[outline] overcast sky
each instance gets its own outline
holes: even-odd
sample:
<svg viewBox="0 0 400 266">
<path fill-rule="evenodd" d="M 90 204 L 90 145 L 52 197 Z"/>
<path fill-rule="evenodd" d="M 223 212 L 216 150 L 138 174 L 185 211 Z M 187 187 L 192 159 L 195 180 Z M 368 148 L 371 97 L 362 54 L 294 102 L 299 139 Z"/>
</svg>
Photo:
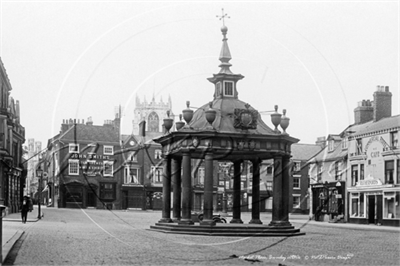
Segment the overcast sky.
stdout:
<svg viewBox="0 0 400 266">
<path fill-rule="evenodd" d="M 192 106 L 198 107 L 212 100 L 214 88 L 207 78 L 219 72 L 219 53 L 222 45 L 221 22 L 217 17 L 223 8 L 230 18 L 225 21 L 228 31 L 228 42 L 232 56 L 232 72 L 246 76 L 238 83 L 239 99 L 250 104 L 259 111 L 273 110 L 274 105 L 279 105 L 279 112 L 287 108 L 287 116 L 291 119 L 287 132 L 302 143 L 314 143 L 317 137 L 339 133 L 354 122 L 354 109 L 362 99 L 372 99 L 377 85 L 389 86 L 392 93 L 392 115 L 399 115 L 399 2 L 333 1 L 316 1 L 200 2 L 78 1 L 1 1 L 1 19 L 0 54 L 12 85 L 12 97 L 20 102 L 22 123 L 26 130 L 26 139 L 31 138 L 44 142 L 59 132 L 63 119 L 86 119 L 91 116 L 95 124 L 103 124 L 104 120 L 114 118 L 116 106 L 122 105 L 124 109 L 122 130 L 124 134 L 131 134 L 135 94 L 150 101 L 154 92 L 156 100 L 172 98 L 173 112 L 178 115 L 186 107 L 185 102 L 190 99 Z M 269 115 L 263 115 L 264 121 L 273 129 Z"/>
</svg>

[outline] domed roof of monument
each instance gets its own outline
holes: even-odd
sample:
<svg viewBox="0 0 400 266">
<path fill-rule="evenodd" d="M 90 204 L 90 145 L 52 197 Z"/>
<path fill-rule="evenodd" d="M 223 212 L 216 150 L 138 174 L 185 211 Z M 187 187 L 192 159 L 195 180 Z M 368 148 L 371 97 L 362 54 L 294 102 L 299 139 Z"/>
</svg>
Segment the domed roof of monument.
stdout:
<svg viewBox="0 0 400 266">
<path fill-rule="evenodd" d="M 189 125 L 192 130 L 197 130 L 212 129 L 222 133 L 230 133 L 263 134 L 275 135 L 279 134 L 265 124 L 262 120 L 258 111 L 247 103 L 238 99 L 237 82 L 245 76 L 232 73 L 230 69 L 232 65 L 229 63 L 231 56 L 226 37 L 228 29 L 224 24 L 221 30 L 223 36 L 222 43 L 223 41 L 219 59 L 221 61 L 219 73 L 207 79 L 215 85 L 214 98 L 211 102 L 205 104 L 195 111 Z M 216 111 L 216 115 L 211 127 L 206 118 L 206 111 L 211 108 Z"/>
</svg>

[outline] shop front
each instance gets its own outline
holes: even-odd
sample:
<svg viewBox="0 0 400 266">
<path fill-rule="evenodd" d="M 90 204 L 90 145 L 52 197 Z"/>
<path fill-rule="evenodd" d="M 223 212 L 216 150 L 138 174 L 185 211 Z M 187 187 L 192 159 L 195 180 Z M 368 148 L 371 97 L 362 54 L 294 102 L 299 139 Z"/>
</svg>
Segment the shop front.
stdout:
<svg viewBox="0 0 400 266">
<path fill-rule="evenodd" d="M 371 224 L 391 226 L 400 226 L 400 187 L 395 187 L 391 184 L 384 184 L 378 179 L 369 178 L 364 180 L 359 181 L 357 185 L 348 189 L 350 199 L 349 208 L 349 222 L 359 224 Z"/>
<path fill-rule="evenodd" d="M 311 184 L 312 198 L 312 213 L 316 221 L 332 221 L 336 222 L 341 220 L 344 218 L 345 194 L 344 187 L 345 189 L 345 182 L 338 182 L 323 183 Z"/>
</svg>

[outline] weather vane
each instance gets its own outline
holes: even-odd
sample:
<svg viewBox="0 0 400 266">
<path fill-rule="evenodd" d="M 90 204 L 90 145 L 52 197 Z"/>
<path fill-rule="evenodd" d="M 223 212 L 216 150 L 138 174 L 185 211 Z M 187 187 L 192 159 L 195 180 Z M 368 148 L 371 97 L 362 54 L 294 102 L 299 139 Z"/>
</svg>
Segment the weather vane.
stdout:
<svg viewBox="0 0 400 266">
<path fill-rule="evenodd" d="M 221 19 L 223 22 L 223 26 L 225 26 L 224 20 L 226 16 L 226 18 L 231 18 L 226 14 L 224 14 L 224 10 L 222 7 L 222 15 L 220 16 L 217 15 L 216 17 L 218 17 L 220 21 Z"/>
</svg>

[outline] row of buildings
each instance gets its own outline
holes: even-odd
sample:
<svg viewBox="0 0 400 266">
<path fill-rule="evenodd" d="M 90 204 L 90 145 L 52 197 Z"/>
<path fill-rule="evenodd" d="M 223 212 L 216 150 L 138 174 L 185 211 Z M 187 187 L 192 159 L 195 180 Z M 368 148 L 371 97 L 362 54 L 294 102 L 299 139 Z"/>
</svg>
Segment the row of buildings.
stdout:
<svg viewBox="0 0 400 266">
<path fill-rule="evenodd" d="M 19 100 L 15 101 L 11 96 L 12 87 L 4 66 L 0 58 L 0 205 L 2 205 L 6 214 L 18 212 L 24 191 L 26 175 L 26 162 L 23 158 L 24 154 L 23 145 L 25 141 L 25 130 L 20 121 L 21 118 Z"/>
<path fill-rule="evenodd" d="M 399 143 L 400 115 L 392 116 L 392 96 L 388 86 L 378 86 L 373 95 L 373 100 L 362 100 L 354 110 L 354 124 L 350 125 L 339 134 L 329 134 L 326 140 L 326 147 L 316 156 L 309 161 L 310 195 L 310 215 L 316 215 L 316 220 L 325 221 L 341 221 L 360 224 L 370 224 L 400 226 L 400 148 Z"/>
<path fill-rule="evenodd" d="M 47 152 L 43 154 L 36 167 L 40 166 L 45 172 L 46 178 L 42 179 L 42 203 L 52 207 L 65 208 L 77 207 L 84 208 L 132 209 L 162 209 L 162 189 L 163 165 L 161 146 L 152 140 L 164 134 L 163 119 L 167 117 L 167 111 L 171 109 L 171 98 L 166 102 L 156 102 L 154 98 L 149 102 L 136 99 L 135 120 L 141 121 L 131 134 L 125 135 L 120 133 L 120 124 L 121 112 L 116 112 L 114 120 L 106 120 L 103 125 L 94 125 L 90 118 L 86 121 L 67 119 L 62 122 L 60 133 L 48 140 Z M 308 160 L 322 149 L 321 145 L 313 144 L 294 144 L 292 148 L 293 160 L 293 178 L 290 182 L 293 189 L 290 204 L 295 212 L 307 213 L 309 209 L 308 195 L 308 170 L 305 166 Z M 214 210 L 219 211 L 231 211 L 233 202 L 233 164 L 225 162 L 214 162 Z M 268 211 L 272 209 L 272 199 L 273 161 L 268 160 L 261 163 L 260 207 L 262 211 Z M 198 211 L 203 210 L 205 166 L 203 160 L 192 159 L 192 180 L 194 196 L 192 200 L 193 210 Z M 243 161 L 241 173 L 241 193 L 242 211 L 248 211 L 251 207 L 251 196 L 252 166 L 251 162 Z"/>
<path fill-rule="evenodd" d="M 346 127 L 341 134 L 333 134 L 318 139 L 315 144 L 292 144 L 292 171 L 290 183 L 291 192 L 290 207 L 293 212 L 310 213 L 311 217 L 320 221 L 362 223 L 373 223 L 385 225 L 398 225 L 400 216 L 399 197 L 400 196 L 398 131 L 400 126 L 400 116 L 391 116 L 391 94 L 388 87 L 379 86 L 375 93 L 373 101 L 363 100 L 355 110 L 355 123 Z M 134 134 L 120 135 L 120 113 L 116 114 L 115 118 L 100 126 L 93 125 L 93 121 L 64 120 L 59 134 L 48 141 L 48 151 L 42 164 L 48 175 L 48 202 L 51 206 L 64 207 L 86 207 L 117 209 L 162 209 L 162 185 L 163 167 L 160 146 L 152 139 L 163 134 L 163 119 L 167 117 L 167 112 L 171 107 L 171 101 L 155 103 L 154 97 L 150 102 L 141 102 L 137 98 L 137 107 L 138 121 L 142 121 Z M 233 182 L 232 165 L 225 162 L 214 162 L 214 210 L 223 211 L 225 202 L 227 210 L 231 211 Z M 260 179 L 260 211 L 270 211 L 272 207 L 273 161 L 262 161 Z M 193 210 L 202 210 L 205 172 L 203 161 L 192 159 Z M 241 188 L 241 196 L 242 210 L 247 211 L 251 209 L 251 163 L 242 163 Z"/>
</svg>

